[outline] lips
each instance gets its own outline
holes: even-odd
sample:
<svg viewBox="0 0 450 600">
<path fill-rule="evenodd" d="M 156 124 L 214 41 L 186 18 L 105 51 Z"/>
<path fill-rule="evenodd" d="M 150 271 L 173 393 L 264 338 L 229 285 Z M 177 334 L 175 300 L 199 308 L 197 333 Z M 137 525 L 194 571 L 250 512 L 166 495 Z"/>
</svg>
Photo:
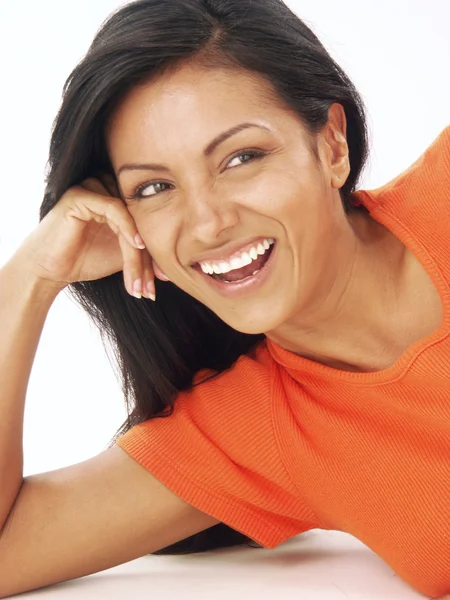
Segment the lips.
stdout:
<svg viewBox="0 0 450 600">
<path fill-rule="evenodd" d="M 277 272 L 278 258 L 278 245 L 275 241 L 269 252 L 271 253 L 267 253 L 267 259 L 262 265 L 260 269 L 256 271 L 254 267 L 250 275 L 244 278 L 240 275 L 241 279 L 234 281 L 224 281 L 224 280 L 204 272 L 198 264 L 195 268 L 201 278 L 204 278 L 205 283 L 223 297 L 236 300 L 243 300 L 247 298 L 252 298 L 265 284 L 273 279 L 272 275 Z M 221 275 L 229 276 L 230 272 Z M 252 265 L 246 265 L 248 269 Z"/>
<path fill-rule="evenodd" d="M 209 276 L 214 278 L 214 279 L 226 282 L 233 282 L 240 281 L 255 274 L 262 268 L 269 258 L 274 246 L 273 245 L 262 255 L 258 255 L 258 257 L 249 264 L 237 269 L 234 269 L 226 273 L 220 274 L 213 274 Z"/>
<path fill-rule="evenodd" d="M 195 267 L 203 262 L 212 262 L 229 261 L 235 257 L 239 256 L 244 252 L 248 251 L 253 246 L 259 243 L 262 243 L 265 238 L 260 236 L 249 239 L 247 242 L 242 242 L 233 244 L 229 244 L 220 251 L 221 252 L 214 251 L 199 257 L 191 262 L 191 266 Z"/>
</svg>

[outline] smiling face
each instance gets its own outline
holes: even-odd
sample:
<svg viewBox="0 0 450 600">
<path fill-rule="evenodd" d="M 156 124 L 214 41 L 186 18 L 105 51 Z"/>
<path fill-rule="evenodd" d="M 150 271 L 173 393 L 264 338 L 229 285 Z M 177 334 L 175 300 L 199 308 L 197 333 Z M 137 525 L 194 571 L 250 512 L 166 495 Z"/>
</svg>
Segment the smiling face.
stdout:
<svg viewBox="0 0 450 600">
<path fill-rule="evenodd" d="M 106 130 L 107 145 L 122 196 L 152 257 L 173 283 L 208 307 L 233 328 L 245 333 L 267 333 L 284 324 L 304 310 L 312 311 L 322 302 L 334 280 L 341 259 L 335 245 L 346 230 L 346 219 L 338 192 L 349 172 L 345 134 L 345 117 L 341 106 L 335 103 L 330 110 L 329 124 L 317 138 L 318 161 L 311 148 L 311 137 L 298 117 L 274 98 L 272 91 L 263 80 L 244 71 L 207 70 L 195 65 L 186 65 L 131 91 L 116 110 Z M 145 168 L 125 168 L 131 164 L 147 164 Z M 228 284 L 218 279 L 239 280 Z"/>
</svg>

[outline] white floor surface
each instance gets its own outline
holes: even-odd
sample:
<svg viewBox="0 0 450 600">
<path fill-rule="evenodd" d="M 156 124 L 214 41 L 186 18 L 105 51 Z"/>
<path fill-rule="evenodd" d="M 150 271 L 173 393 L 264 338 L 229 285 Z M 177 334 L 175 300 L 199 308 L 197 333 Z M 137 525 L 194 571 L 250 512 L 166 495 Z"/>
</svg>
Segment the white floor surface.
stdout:
<svg viewBox="0 0 450 600">
<path fill-rule="evenodd" d="M 174 556 L 147 556 L 99 573 L 19 595 L 20 599 L 61 600 L 163 600 L 179 598 L 185 600 L 266 600 L 302 599 L 309 600 L 418 600 L 426 597 L 410 587 L 381 559 L 371 550 L 354 537 L 341 532 L 314 529 L 288 541 L 273 550 L 238 547 L 194 555 Z"/>
</svg>

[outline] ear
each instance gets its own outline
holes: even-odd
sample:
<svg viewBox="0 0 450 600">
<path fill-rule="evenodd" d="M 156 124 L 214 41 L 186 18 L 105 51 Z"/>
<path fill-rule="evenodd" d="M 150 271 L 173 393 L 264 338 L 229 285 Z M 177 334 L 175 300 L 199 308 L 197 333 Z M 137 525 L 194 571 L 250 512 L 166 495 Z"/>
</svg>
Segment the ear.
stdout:
<svg viewBox="0 0 450 600">
<path fill-rule="evenodd" d="M 344 109 L 342 105 L 338 103 L 333 103 L 329 110 L 329 119 L 327 124 L 324 129 L 324 135 L 327 158 L 327 164 L 330 174 L 332 187 L 339 189 L 343 186 L 350 172 L 349 151 L 346 136 L 347 123 Z"/>
<path fill-rule="evenodd" d="M 159 279 L 163 281 L 169 281 L 169 279 L 161 269 L 154 259 L 152 259 L 153 268 L 155 276 Z"/>
</svg>

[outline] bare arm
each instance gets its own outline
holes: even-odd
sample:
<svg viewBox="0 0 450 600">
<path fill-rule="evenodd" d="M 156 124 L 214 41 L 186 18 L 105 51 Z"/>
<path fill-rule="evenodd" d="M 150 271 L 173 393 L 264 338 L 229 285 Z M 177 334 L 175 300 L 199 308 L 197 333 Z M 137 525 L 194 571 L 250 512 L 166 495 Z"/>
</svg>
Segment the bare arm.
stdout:
<svg viewBox="0 0 450 600">
<path fill-rule="evenodd" d="M 23 424 L 25 397 L 31 370 L 41 333 L 49 310 L 60 289 L 40 281 L 30 275 L 17 254 L 0 269 L 0 447 L 0 531 L 5 521 L 22 484 L 23 472 Z"/>
<path fill-rule="evenodd" d="M 23 478 L 23 453 L 22 446 L 24 403 L 30 372 L 47 314 L 60 289 L 33 277 L 26 268 L 18 253 L 0 271 L 0 561 L 0 598 L 104 570 L 167 546 L 216 524 L 218 520 L 196 509 L 179 498 L 117 446 L 113 447 L 93 458 L 69 467 Z"/>
<path fill-rule="evenodd" d="M 75 465 L 26 478 L 0 538 L 0 598 L 90 574 L 124 563 L 163 548 L 219 523 L 216 519 L 198 510 L 175 495 L 119 447 L 115 446 L 95 457 Z"/>
</svg>

